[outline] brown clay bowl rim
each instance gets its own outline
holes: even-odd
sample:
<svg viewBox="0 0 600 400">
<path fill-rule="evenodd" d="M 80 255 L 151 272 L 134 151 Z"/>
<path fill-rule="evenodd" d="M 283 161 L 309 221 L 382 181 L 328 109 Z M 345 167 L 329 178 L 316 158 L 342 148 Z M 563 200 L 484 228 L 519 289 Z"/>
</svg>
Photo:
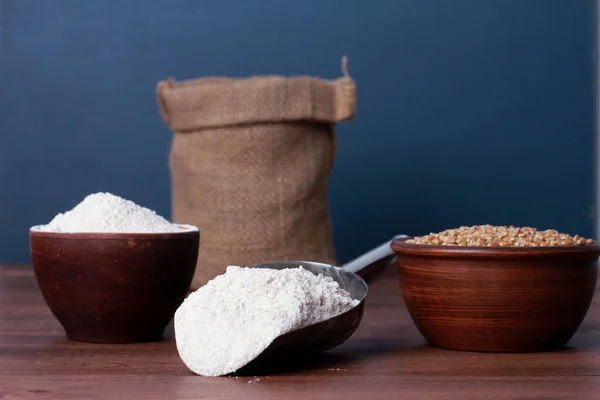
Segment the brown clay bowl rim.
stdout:
<svg viewBox="0 0 600 400">
<path fill-rule="evenodd" d="M 506 257 L 510 258 L 533 257 L 543 257 L 563 255 L 595 255 L 597 258 L 600 254 L 600 245 L 596 244 L 567 246 L 509 247 L 486 247 L 464 246 L 427 245 L 407 243 L 405 241 L 414 237 L 406 237 L 393 240 L 390 246 L 396 254 L 401 254 L 436 257 Z"/>
<path fill-rule="evenodd" d="M 175 224 L 188 229 L 177 232 L 161 232 L 153 233 L 131 232 L 132 233 L 124 232 L 52 232 L 36 230 L 40 225 L 31 227 L 29 231 L 30 237 L 43 238 L 70 239 L 79 240 L 122 239 L 172 239 L 190 237 L 199 235 L 200 231 L 198 227 L 192 225 L 182 224 Z"/>
</svg>

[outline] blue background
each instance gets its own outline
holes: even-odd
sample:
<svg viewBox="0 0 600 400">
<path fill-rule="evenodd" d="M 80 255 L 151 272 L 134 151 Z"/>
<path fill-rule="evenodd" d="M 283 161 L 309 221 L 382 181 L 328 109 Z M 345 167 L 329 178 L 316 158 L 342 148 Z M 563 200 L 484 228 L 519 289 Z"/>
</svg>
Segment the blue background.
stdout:
<svg viewBox="0 0 600 400">
<path fill-rule="evenodd" d="M 291 1 L 2 0 L 0 122 L 0 261 L 28 261 L 28 226 L 47 222 L 57 213 L 71 208 L 90 192 L 109 191 L 170 216 L 168 154 L 172 135 L 159 117 L 155 97 L 156 81 L 172 76 L 179 80 L 207 75 L 244 76 L 263 74 L 304 75 L 338 78 L 342 54 L 348 54 L 350 72 L 358 86 L 357 119 L 338 125 L 339 151 L 329 186 L 335 239 L 340 261 L 345 261 L 398 233 L 420 234 L 452 227 L 482 223 L 526 225 L 588 235 L 593 234 L 594 86 L 594 2 L 585 0 L 469 0 Z"/>
</svg>

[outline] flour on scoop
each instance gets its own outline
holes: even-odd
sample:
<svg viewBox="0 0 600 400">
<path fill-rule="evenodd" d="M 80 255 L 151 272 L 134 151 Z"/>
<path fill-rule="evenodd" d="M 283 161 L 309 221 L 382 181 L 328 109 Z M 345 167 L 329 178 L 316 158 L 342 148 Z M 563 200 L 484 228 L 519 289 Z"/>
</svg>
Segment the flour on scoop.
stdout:
<svg viewBox="0 0 600 400">
<path fill-rule="evenodd" d="M 73 233 L 77 232 L 146 233 L 164 233 L 188 231 L 198 229 L 192 226 L 173 224 L 149 209 L 138 205 L 133 202 L 109 193 L 95 193 L 88 196 L 70 211 L 56 215 L 48 225 L 33 226 L 32 230 L 46 232 L 68 232 Z"/>
<path fill-rule="evenodd" d="M 278 336 L 337 316 L 357 306 L 360 302 L 351 298 L 349 293 L 341 288 L 333 278 L 314 274 L 301 267 L 291 269 L 277 270 L 262 268 L 243 268 L 230 265 L 224 274 L 218 276 L 190 295 L 176 311 L 174 319 L 176 342 L 179 355 L 187 367 L 196 374 L 207 376 L 219 376 L 234 372 L 260 355 Z"/>
</svg>

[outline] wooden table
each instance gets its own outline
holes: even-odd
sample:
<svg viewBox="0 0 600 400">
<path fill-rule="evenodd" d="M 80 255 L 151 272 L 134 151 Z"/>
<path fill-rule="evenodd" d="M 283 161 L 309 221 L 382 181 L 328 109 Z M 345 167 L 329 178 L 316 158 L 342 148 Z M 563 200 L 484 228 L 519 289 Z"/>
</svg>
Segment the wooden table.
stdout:
<svg viewBox="0 0 600 400">
<path fill-rule="evenodd" d="M 249 376 L 207 378 L 193 375 L 178 358 L 171 326 L 167 329 L 165 341 L 151 343 L 119 345 L 102 345 L 72 342 L 66 339 L 60 326 L 48 310 L 37 288 L 31 267 L 26 265 L 0 265 L 0 399 L 66 399 L 70 398 L 131 399 L 155 398 L 160 399 L 186 398 L 279 399 L 287 398 L 310 399 L 322 398 L 419 399 L 567 399 L 600 399 L 600 295 L 596 297 L 587 318 L 567 349 L 559 352 L 530 354 L 483 354 L 428 348 L 412 323 L 402 302 L 394 268 L 387 269 L 370 283 L 370 291 L 362 326 L 345 344 L 320 356 L 297 362 L 290 360 L 283 365 L 270 366 Z"/>
</svg>

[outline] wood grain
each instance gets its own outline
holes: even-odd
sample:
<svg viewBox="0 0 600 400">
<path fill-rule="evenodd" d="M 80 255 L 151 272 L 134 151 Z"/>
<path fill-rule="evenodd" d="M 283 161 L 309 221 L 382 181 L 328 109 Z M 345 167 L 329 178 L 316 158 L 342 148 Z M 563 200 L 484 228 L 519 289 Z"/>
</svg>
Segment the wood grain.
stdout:
<svg viewBox="0 0 600 400">
<path fill-rule="evenodd" d="M 416 399 L 597 399 L 600 395 L 600 300 L 596 297 L 584 322 L 565 350 L 550 353 L 502 354 L 459 352 L 428 347 L 410 320 L 397 287 L 396 269 L 389 268 L 371 282 L 362 325 L 352 338 L 336 349 L 314 358 L 279 361 L 277 365 L 263 365 L 236 377 L 207 378 L 196 376 L 188 371 L 178 357 L 170 326 L 164 341 L 121 345 L 82 343 L 67 340 L 61 327 L 48 310 L 35 283 L 32 268 L 25 265 L 0 265 L 0 399 L 150 399 L 197 399 L 201 398 L 270 399 L 290 398 L 295 399 L 331 398 Z"/>
</svg>

